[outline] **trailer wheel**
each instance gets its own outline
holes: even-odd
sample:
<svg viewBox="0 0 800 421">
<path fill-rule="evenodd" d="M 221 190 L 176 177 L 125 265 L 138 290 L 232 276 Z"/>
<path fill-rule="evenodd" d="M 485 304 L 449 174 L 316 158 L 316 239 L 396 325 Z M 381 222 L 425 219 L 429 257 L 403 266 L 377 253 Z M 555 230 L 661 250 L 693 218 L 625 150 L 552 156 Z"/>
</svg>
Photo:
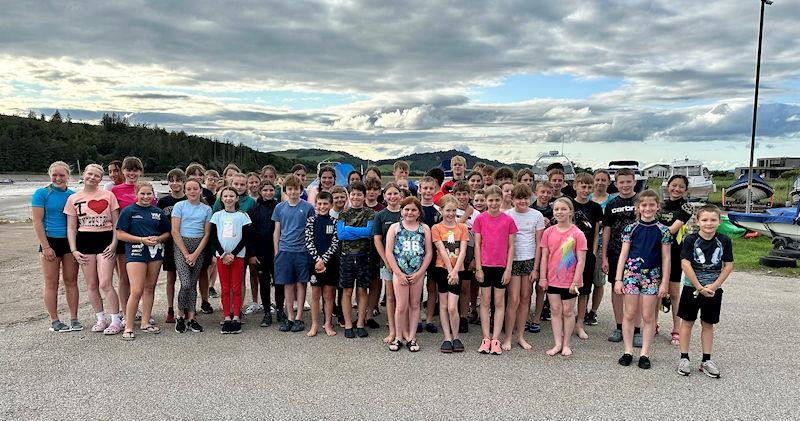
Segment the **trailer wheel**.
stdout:
<svg viewBox="0 0 800 421">
<path fill-rule="evenodd" d="M 792 258 L 776 256 L 764 256 L 759 259 L 759 263 L 763 266 L 774 268 L 797 268 L 797 260 Z"/>
</svg>

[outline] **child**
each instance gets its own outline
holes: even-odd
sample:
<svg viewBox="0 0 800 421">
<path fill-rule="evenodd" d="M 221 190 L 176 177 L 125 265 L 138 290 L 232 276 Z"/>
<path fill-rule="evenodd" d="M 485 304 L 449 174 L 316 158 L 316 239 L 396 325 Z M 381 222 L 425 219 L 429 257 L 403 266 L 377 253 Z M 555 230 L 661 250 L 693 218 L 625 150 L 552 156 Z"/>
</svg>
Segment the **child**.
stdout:
<svg viewBox="0 0 800 421">
<path fill-rule="evenodd" d="M 227 334 L 231 333 L 236 334 L 241 333 L 241 316 L 242 290 L 246 249 L 250 230 L 246 227 L 252 223 L 247 214 L 239 210 L 239 192 L 233 187 L 227 186 L 220 191 L 220 200 L 224 206 L 223 210 L 214 213 L 210 221 L 210 241 L 217 257 L 217 264 L 221 289 L 221 301 L 224 317 L 220 333 Z"/>
<path fill-rule="evenodd" d="M 617 269 L 622 246 L 622 236 L 624 228 L 636 221 L 635 191 L 634 193 L 635 179 L 633 171 L 624 167 L 616 172 L 615 183 L 620 193 L 606 205 L 603 218 L 602 269 L 607 275 L 612 287 L 617 276 Z M 622 328 L 623 310 L 623 295 L 612 292 L 612 306 L 616 324 L 616 328 L 608 339 L 612 342 L 621 342 L 623 338 Z M 641 347 L 642 340 L 638 326 L 635 330 L 634 347 Z"/>
<path fill-rule="evenodd" d="M 506 287 L 511 280 L 511 273 L 517 228 L 513 218 L 500 211 L 502 192 L 498 186 L 491 186 L 485 189 L 486 199 L 488 210 L 477 217 L 473 226 L 473 231 L 475 238 L 475 254 L 476 268 L 475 277 L 481 287 L 480 314 L 483 339 L 479 349 L 479 353 L 500 355 L 502 352 L 499 340 L 499 335 L 504 323 L 505 295 Z M 490 340 L 490 331 L 489 308 L 493 295 L 494 301 L 494 324 Z"/>
<path fill-rule="evenodd" d="M 347 180 L 348 180 L 347 184 L 348 186 L 354 182 L 357 181 L 361 182 L 362 178 L 361 174 L 356 170 L 352 170 L 348 175 Z"/>
<path fill-rule="evenodd" d="M 422 210 L 422 222 L 430 228 L 441 220 L 441 215 L 437 209 L 435 204 L 433 198 L 439 189 L 436 180 L 429 176 L 425 176 L 420 181 L 420 195 Z M 426 285 L 428 296 L 426 312 L 426 323 L 423 328 L 430 333 L 436 333 L 439 331 L 433 321 L 435 315 L 437 294 L 435 281 L 429 272 L 426 281 Z M 417 325 L 417 330 L 421 331 L 423 327 L 421 320 Z M 433 249 L 432 261 L 436 258 L 437 251 Z"/>
<path fill-rule="evenodd" d="M 373 177 L 368 177 L 364 183 L 367 191 L 366 196 L 365 206 L 370 208 L 376 213 L 384 209 L 385 207 L 379 199 L 380 199 L 382 187 L 381 180 L 377 178 Z"/>
<path fill-rule="evenodd" d="M 643 341 L 638 366 L 643 369 L 649 369 L 651 365 L 649 358 L 651 345 L 655 334 L 655 314 L 658 298 L 666 294 L 669 280 L 671 235 L 668 228 L 656 220 L 659 204 L 658 194 L 652 190 L 646 190 L 639 195 L 636 206 L 637 221 L 625 227 L 622 236 L 622 246 L 617 267 L 614 288 L 616 294 L 624 295 L 624 311 L 623 328 L 624 354 L 619 360 L 619 365 L 628 366 L 632 361 L 634 324 L 640 313 L 643 320 Z"/>
<path fill-rule="evenodd" d="M 141 330 L 153 334 L 160 333 L 160 329 L 151 319 L 155 288 L 163 257 L 163 243 L 170 238 L 170 222 L 162 210 L 152 205 L 154 193 L 153 186 L 147 182 L 138 182 L 136 188 L 137 202 L 122 210 L 117 226 L 117 238 L 125 243 L 125 253 L 126 267 L 130 282 L 131 290 L 125 313 L 125 330 L 122 337 L 125 340 L 135 340 L 134 327 L 135 314 L 141 298 L 142 301 L 142 315 Z"/>
<path fill-rule="evenodd" d="M 254 172 L 250 172 L 246 174 L 246 179 L 247 193 L 253 200 L 257 200 L 259 196 L 259 186 L 261 182 L 261 179 L 258 173 Z"/>
<path fill-rule="evenodd" d="M 521 183 L 526 184 L 529 188 L 533 188 L 533 184 L 535 177 L 534 172 L 529 168 L 524 168 L 519 170 L 517 174 L 516 179 L 517 183 Z"/>
<path fill-rule="evenodd" d="M 323 298 L 324 318 L 323 328 L 328 336 L 337 335 L 332 325 L 332 316 L 339 271 L 338 246 L 339 241 L 336 232 L 336 220 L 329 215 L 333 195 L 325 191 L 320 191 L 315 198 L 315 213 L 307 218 L 305 228 L 305 242 L 310 258 L 310 262 L 315 275 L 311 284 L 312 288 L 311 317 L 312 323 L 307 335 L 308 337 L 316 336 L 318 330 L 319 308 L 320 299 Z"/>
<path fill-rule="evenodd" d="M 273 238 L 275 254 L 275 285 L 284 287 L 286 319 L 282 322 L 279 330 L 283 332 L 302 332 L 305 328 L 302 318 L 306 292 L 306 283 L 310 281 L 309 264 L 309 259 L 304 236 L 307 218 L 313 214 L 313 206 L 300 198 L 303 186 L 301 180 L 297 176 L 291 175 L 284 180 L 283 190 L 287 200 L 278 204 L 275 208 L 271 218 L 275 223 Z"/>
<path fill-rule="evenodd" d="M 459 155 L 457 155 L 452 157 L 450 162 L 452 174 L 452 179 L 447 181 L 442 184 L 441 191 L 446 194 L 452 192 L 453 185 L 458 181 L 463 180 L 465 175 L 466 165 L 466 159 Z"/>
<path fill-rule="evenodd" d="M 480 172 L 474 171 L 467 176 L 467 182 L 469 186 L 470 193 L 474 194 L 478 190 L 483 188 L 483 177 Z"/>
<path fill-rule="evenodd" d="M 417 198 L 412 196 L 404 198 L 401 204 L 401 210 L 402 220 L 392 225 L 387 234 L 386 254 L 387 262 L 393 273 L 393 288 L 396 300 L 395 319 L 397 334 L 406 340 L 409 351 L 418 352 L 420 348 L 416 340 L 415 322 L 419 319 L 420 303 L 422 295 L 422 281 L 432 257 L 431 232 L 429 227 L 420 221 L 422 214 L 422 206 Z M 396 338 L 391 344 L 399 348 L 401 345 Z"/>
<path fill-rule="evenodd" d="M 184 183 L 186 200 L 178 202 L 172 209 L 172 236 L 174 244 L 175 267 L 181 282 L 178 298 L 178 304 L 179 316 L 176 322 L 175 331 L 182 334 L 188 329 L 194 332 L 202 332 L 203 328 L 196 320 L 197 283 L 203 270 L 204 251 L 210 236 L 210 222 L 212 215 L 211 208 L 201 201 L 202 197 L 201 185 L 195 178 Z"/>
<path fill-rule="evenodd" d="M 199 285 L 202 300 L 201 307 L 201 312 L 205 314 L 213 313 L 213 309 L 209 302 L 209 298 L 220 298 L 214 287 L 217 277 L 216 262 L 213 251 L 207 244 L 207 249 L 204 263 L 207 267 L 208 275 L 206 276 L 201 275 Z M 204 174 L 205 187 L 203 193 L 207 205 L 212 206 L 216 201 L 216 194 L 219 187 L 220 174 L 215 170 L 207 170 Z M 211 196 L 209 196 L 208 192 L 211 192 Z M 207 284 L 208 288 L 205 288 Z"/>
<path fill-rule="evenodd" d="M 389 335 L 384 338 L 384 343 L 389 345 L 390 351 L 398 351 L 400 348 L 397 342 L 402 335 L 398 335 L 394 320 L 396 307 L 396 302 L 393 287 L 393 277 L 388 265 L 385 250 L 388 230 L 395 223 L 401 221 L 400 205 L 402 197 L 399 187 L 394 183 L 389 183 L 385 188 L 383 194 L 387 204 L 386 208 L 376 214 L 374 218 L 373 231 L 373 238 L 374 246 L 380 259 L 380 277 L 383 281 L 386 288 L 386 301 Z"/>
<path fill-rule="evenodd" d="M 486 165 L 482 170 L 483 184 L 484 188 L 490 186 L 494 184 L 494 177 L 496 169 L 490 165 Z"/>
<path fill-rule="evenodd" d="M 319 169 L 317 175 L 319 181 L 316 187 L 309 190 L 309 203 L 315 204 L 316 196 L 321 192 L 330 192 L 336 183 L 336 172 L 333 166 L 324 166 Z"/>
<path fill-rule="evenodd" d="M 513 182 L 514 176 L 514 172 L 511 168 L 507 167 L 500 167 L 494 174 L 494 181 L 493 185 L 500 186 L 502 189 L 502 184 L 506 182 Z"/>
<path fill-rule="evenodd" d="M 474 192 L 472 198 L 473 202 L 472 204 L 475 210 L 480 213 L 485 212 L 487 209 L 485 191 L 484 189 L 480 189 Z"/>
<path fill-rule="evenodd" d="M 243 311 L 243 315 L 250 315 L 265 309 L 263 303 L 259 304 L 259 283 L 258 273 L 259 267 L 256 256 L 248 254 L 246 258 L 250 281 L 252 303 L 245 307 Z M 260 197 L 260 189 L 261 179 L 258 173 L 251 172 L 247 174 L 247 195 L 256 202 Z M 252 253 L 253 248 L 247 248 L 248 252 Z M 249 213 L 252 208 L 244 212 Z"/>
<path fill-rule="evenodd" d="M 578 173 L 575 179 L 576 196 L 573 200 L 575 215 L 575 224 L 583 233 L 587 242 L 586 260 L 583 275 L 583 284 L 579 286 L 577 322 L 577 332 L 579 339 L 588 339 L 584 326 L 589 297 L 593 288 L 596 262 L 596 251 L 598 240 L 600 223 L 603 217 L 601 205 L 589 200 L 589 196 L 593 189 L 594 177 L 589 173 Z"/>
<path fill-rule="evenodd" d="M 348 201 L 348 195 L 347 191 L 344 187 L 340 186 L 335 186 L 331 189 L 332 201 L 333 201 L 332 206 L 330 212 L 331 217 L 338 218 L 341 212 L 342 212 L 346 209 Z"/>
<path fill-rule="evenodd" d="M 308 200 L 308 193 L 304 186 L 305 186 L 307 174 L 307 168 L 302 164 L 296 164 L 291 168 L 292 175 L 296 176 L 300 180 L 301 188 L 300 199 L 306 201 Z M 283 201 L 288 200 L 284 191 Z M 285 185 L 285 179 L 284 182 Z"/>
<path fill-rule="evenodd" d="M 271 326 L 272 322 L 270 288 L 274 272 L 274 263 L 275 255 L 273 239 L 275 224 L 271 218 L 278 203 L 275 199 L 277 193 L 274 184 L 268 180 L 261 181 L 259 192 L 260 196 L 256 204 L 248 213 L 252 223 L 251 243 L 247 245 L 249 252 L 256 260 L 260 296 L 264 311 L 264 315 L 260 323 L 261 328 Z M 278 322 L 282 323 L 286 318 L 286 314 L 283 309 L 283 305 L 285 297 L 283 286 L 273 286 L 275 293 L 275 311 Z"/>
<path fill-rule="evenodd" d="M 530 309 L 530 301 L 532 293 L 532 283 L 538 279 L 541 251 L 537 246 L 541 241 L 545 225 L 544 219 L 541 212 L 529 208 L 532 192 L 527 184 L 521 183 L 513 187 L 512 193 L 513 207 L 505 212 L 513 219 L 518 229 L 515 240 L 514 255 L 512 264 L 511 281 L 508 286 L 508 301 L 505 316 L 505 338 L 501 348 L 507 351 L 511 349 L 514 328 L 517 332 L 517 343 L 525 350 L 531 349 L 531 345 L 524 340 L 525 325 Z"/>
<path fill-rule="evenodd" d="M 505 212 L 514 207 L 513 200 L 513 194 L 514 184 L 510 181 L 505 181 L 505 180 L 497 185 L 499 185 L 501 189 L 502 195 L 501 209 L 500 207 L 501 212 Z"/>
<path fill-rule="evenodd" d="M 457 201 L 457 206 L 456 214 L 458 223 L 464 223 L 468 229 L 468 235 L 467 248 L 462 271 L 458 274 L 462 285 L 462 290 L 460 300 L 460 311 L 461 317 L 459 321 L 459 333 L 468 333 L 470 322 L 475 324 L 479 323 L 479 318 L 477 308 L 477 296 L 480 288 L 474 280 L 474 237 L 472 229 L 475 220 L 480 213 L 470 203 L 471 187 L 465 181 L 455 182 L 453 189 L 453 193 Z M 466 319 L 468 314 L 471 320 Z"/>
<path fill-rule="evenodd" d="M 602 299 L 604 291 L 604 286 L 606 282 L 606 275 L 603 270 L 602 262 L 596 262 L 595 266 L 594 283 L 594 289 L 592 295 L 592 307 L 585 317 L 584 324 L 593 326 L 598 324 L 597 315 Z M 616 195 L 611 195 L 607 192 L 610 182 L 610 175 L 607 170 L 602 169 L 594 171 L 594 186 L 592 194 L 589 196 L 589 200 L 599 204 L 603 213 L 608 202 Z M 602 254 L 603 230 L 600 228 L 597 243 L 597 249 L 595 253 L 596 258 Z"/>
<path fill-rule="evenodd" d="M 464 346 L 459 337 L 459 298 L 461 294 L 462 287 L 459 274 L 463 272 L 469 234 L 467 226 L 456 221 L 458 201 L 450 194 L 444 196 L 441 202 L 443 221 L 431 228 L 432 242 L 438 250 L 436 264 L 432 272 L 434 279 L 437 283 L 439 294 L 439 311 L 444 337 L 444 341 L 440 348 L 441 353 L 464 352 Z"/>
<path fill-rule="evenodd" d="M 164 243 L 162 268 L 166 275 L 166 291 L 168 306 L 165 323 L 175 323 L 176 321 L 173 307 L 175 298 L 176 268 L 173 241 L 170 239 Z M 171 213 L 174 205 L 181 201 L 187 200 L 184 191 L 184 184 L 186 180 L 185 173 L 180 169 L 177 168 L 169 171 L 167 175 L 168 185 L 170 190 L 169 195 L 158 199 L 156 206 L 163 210 L 169 220 L 171 221 Z"/>
<path fill-rule="evenodd" d="M 342 301 L 346 338 L 367 337 L 368 333 L 364 327 L 368 296 L 367 292 L 372 275 L 372 268 L 371 241 L 374 213 L 372 209 L 364 206 L 366 188 L 362 182 L 355 182 L 350 187 L 350 197 L 351 207 L 340 214 L 336 227 L 341 249 L 340 266 L 340 286 L 343 290 Z M 351 306 L 353 287 L 357 288 L 358 315 L 355 334 L 353 330 Z"/>
<path fill-rule="evenodd" d="M 549 181 L 544 181 L 537 184 L 536 191 L 536 199 L 530 207 L 535 210 L 539 211 L 543 216 L 546 228 L 554 224 L 553 211 L 551 204 L 551 200 L 553 192 L 553 186 Z M 537 333 L 541 331 L 541 320 L 550 320 L 550 313 L 549 304 L 545 300 L 546 298 L 544 289 L 537 283 L 535 288 L 536 294 L 536 299 L 534 307 L 533 319 L 527 330 L 532 333 Z"/>
<path fill-rule="evenodd" d="M 282 196 L 282 189 L 278 182 L 278 176 L 277 169 L 272 165 L 264 165 L 261 170 L 261 176 L 262 180 L 267 180 L 273 183 L 275 190 L 274 200 L 279 201 Z"/>
<path fill-rule="evenodd" d="M 368 290 L 368 298 L 366 310 L 366 325 L 371 329 L 376 329 L 381 326 L 373 319 L 378 313 L 378 304 L 380 300 L 382 285 L 379 272 L 380 264 L 380 258 L 377 251 L 373 248 L 370 249 L 371 259 L 370 284 Z M 384 209 L 385 205 L 381 203 L 383 199 L 381 195 L 381 180 L 375 177 L 368 177 L 364 183 L 367 190 L 366 197 L 365 206 L 373 210 L 376 214 Z"/>
<path fill-rule="evenodd" d="M 239 172 L 232 175 L 229 180 L 229 186 L 234 188 L 238 195 L 238 203 L 239 201 L 238 209 L 242 212 L 247 212 L 255 205 L 255 201 L 248 195 L 247 184 L 247 176 L 244 174 Z M 221 201 L 221 190 L 220 192 L 220 198 L 217 199 L 212 208 L 213 212 L 217 212 L 224 209 L 223 203 Z"/>
<path fill-rule="evenodd" d="M 678 373 L 684 376 L 690 375 L 691 369 L 689 350 L 692 329 L 699 311 L 702 325 L 701 338 L 703 355 L 700 371 L 713 378 L 720 378 L 720 370 L 711 358 L 712 347 L 714 336 L 714 326 L 719 320 L 723 291 L 721 287 L 733 270 L 733 259 L 732 244 L 728 236 L 716 233 L 720 223 L 720 209 L 713 205 L 706 205 L 697 210 L 697 221 L 700 228 L 699 233 L 687 235 L 682 243 L 681 264 L 685 276 L 683 281 L 684 287 L 682 292 L 678 315 L 682 320 L 680 331 L 680 348 L 681 356 L 678 367 Z"/>
<path fill-rule="evenodd" d="M 394 163 L 393 168 L 394 182 L 399 184 L 401 180 L 407 182 L 409 191 L 416 196 L 418 192 L 418 187 L 414 181 L 408 178 L 410 171 L 410 165 L 405 161 L 399 160 Z M 380 176 L 378 179 L 380 180 Z"/>
<path fill-rule="evenodd" d="M 669 228 L 672 238 L 672 245 L 670 253 L 671 262 L 668 292 L 668 296 L 664 298 L 665 303 L 664 310 L 668 311 L 672 307 L 672 315 L 673 327 L 671 333 L 671 344 L 679 345 L 680 318 L 678 318 L 680 295 L 681 269 L 681 244 L 678 240 L 680 231 L 686 222 L 691 218 L 692 208 L 684 197 L 688 184 L 688 179 L 685 175 L 676 174 L 669 178 L 667 188 L 668 196 L 657 217 L 660 222 Z"/>
<path fill-rule="evenodd" d="M 553 210 L 556 224 L 546 229 L 541 239 L 542 254 L 539 284 L 541 288 L 546 289 L 552 312 L 552 318 L 551 322 L 555 345 L 545 353 L 551 357 L 559 353 L 563 356 L 568 356 L 572 355 L 570 344 L 575 322 L 575 303 L 578 296 L 578 288 L 583 282 L 582 278 L 587 247 L 587 243 L 584 235 L 572 222 L 574 211 L 572 203 L 568 198 L 558 198 L 553 204 Z"/>
</svg>

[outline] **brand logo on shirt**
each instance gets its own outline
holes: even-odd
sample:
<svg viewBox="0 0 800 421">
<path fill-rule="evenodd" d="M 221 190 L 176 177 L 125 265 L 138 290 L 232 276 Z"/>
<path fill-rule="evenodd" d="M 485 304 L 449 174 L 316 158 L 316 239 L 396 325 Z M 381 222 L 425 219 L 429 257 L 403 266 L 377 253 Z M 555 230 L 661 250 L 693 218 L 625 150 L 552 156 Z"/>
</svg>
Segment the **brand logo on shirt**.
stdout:
<svg viewBox="0 0 800 421">
<path fill-rule="evenodd" d="M 141 215 L 136 214 L 131 216 L 131 219 L 143 219 L 143 216 Z"/>
<path fill-rule="evenodd" d="M 626 205 L 628 206 L 624 206 L 610 209 L 612 214 L 613 214 L 625 212 L 634 212 L 635 210 L 635 206 L 633 205 Z"/>
<path fill-rule="evenodd" d="M 154 220 L 160 221 L 161 219 L 161 214 L 159 213 L 154 212 L 152 213 L 151 214 L 151 219 Z"/>
</svg>

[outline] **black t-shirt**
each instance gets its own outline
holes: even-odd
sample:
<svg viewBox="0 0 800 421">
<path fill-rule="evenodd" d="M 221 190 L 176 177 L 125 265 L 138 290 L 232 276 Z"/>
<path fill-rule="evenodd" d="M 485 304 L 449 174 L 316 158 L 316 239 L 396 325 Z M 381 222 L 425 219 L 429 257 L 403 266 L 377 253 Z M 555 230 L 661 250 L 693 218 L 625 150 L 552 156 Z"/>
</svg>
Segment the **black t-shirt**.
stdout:
<svg viewBox="0 0 800 421">
<path fill-rule="evenodd" d="M 422 219 L 424 223 L 430 227 L 441 221 L 441 215 L 434 205 L 426 206 L 422 205 L 423 212 Z"/>
<path fill-rule="evenodd" d="M 698 234 L 691 234 L 685 237 L 681 249 L 681 258 L 689 261 L 701 285 L 705 286 L 715 281 L 721 272 L 724 262 L 733 262 L 734 258 L 732 250 L 732 242 L 727 236 L 717 233 L 714 237 L 709 240 L 704 239 Z M 684 285 L 691 286 L 691 282 L 684 277 Z"/>
<path fill-rule="evenodd" d="M 600 205 L 592 201 L 582 204 L 573 199 L 572 201 L 575 213 L 574 223 L 583 233 L 587 241 L 588 253 L 592 253 L 594 246 L 594 235 L 596 226 L 603 220 L 603 212 Z"/>
<path fill-rule="evenodd" d="M 214 204 L 216 200 L 216 197 L 214 193 L 210 190 L 204 187 L 203 187 L 201 191 L 202 191 L 202 195 L 203 199 L 208 206 L 213 207 Z"/>
<path fill-rule="evenodd" d="M 566 184 L 561 190 L 562 195 L 568 197 L 572 198 L 576 198 L 577 194 L 576 190 L 570 184 Z"/>
<path fill-rule="evenodd" d="M 541 208 L 535 200 L 529 207 L 540 212 L 546 220 L 553 222 L 553 211 L 552 207 L 550 203 Z"/>
<path fill-rule="evenodd" d="M 675 221 L 681 220 L 684 224 L 692 217 L 692 206 L 683 198 L 676 200 L 666 200 L 657 215 L 657 220 L 669 228 Z M 672 235 L 673 245 L 674 246 L 678 245 L 675 241 L 675 235 Z"/>
<path fill-rule="evenodd" d="M 175 198 L 171 195 L 169 195 L 159 199 L 156 206 L 164 211 L 168 218 L 171 218 L 171 213 L 174 205 L 181 201 L 186 200 L 186 196 L 179 198 Z"/>
<path fill-rule="evenodd" d="M 625 198 L 616 195 L 605 207 L 603 219 L 603 227 L 611 227 L 611 234 L 609 238 L 609 245 L 606 255 L 619 256 L 621 252 L 622 238 L 622 233 L 626 226 L 636 221 L 635 206 L 636 196 Z"/>
</svg>

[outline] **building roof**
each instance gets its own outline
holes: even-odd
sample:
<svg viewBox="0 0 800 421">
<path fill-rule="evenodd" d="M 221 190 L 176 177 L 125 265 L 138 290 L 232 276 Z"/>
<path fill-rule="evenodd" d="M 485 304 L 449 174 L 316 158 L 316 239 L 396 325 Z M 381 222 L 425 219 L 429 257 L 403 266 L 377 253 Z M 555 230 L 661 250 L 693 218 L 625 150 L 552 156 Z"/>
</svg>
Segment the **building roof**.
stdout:
<svg viewBox="0 0 800 421">
<path fill-rule="evenodd" d="M 657 164 L 652 164 L 645 167 L 641 170 L 644 171 L 659 166 L 664 168 L 667 169 L 669 168 L 669 165 L 667 164 L 655 163 Z"/>
</svg>

